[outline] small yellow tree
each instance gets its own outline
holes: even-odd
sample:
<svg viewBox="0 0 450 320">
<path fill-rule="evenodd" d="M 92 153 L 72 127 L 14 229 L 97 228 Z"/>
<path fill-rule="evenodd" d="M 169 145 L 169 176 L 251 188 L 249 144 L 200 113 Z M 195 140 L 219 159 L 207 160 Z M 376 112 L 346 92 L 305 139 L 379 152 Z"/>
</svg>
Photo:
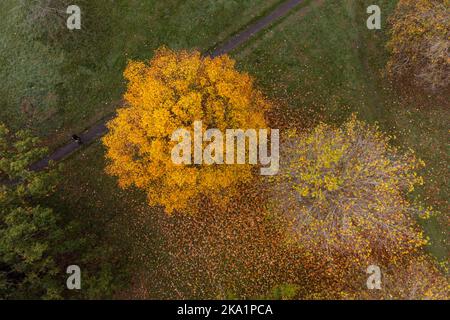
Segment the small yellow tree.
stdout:
<svg viewBox="0 0 450 320">
<path fill-rule="evenodd" d="M 227 56 L 221 56 L 216 58 L 202 57 L 199 52 L 175 52 L 161 47 L 150 62 L 130 61 L 124 73 L 129 85 L 125 94 L 126 107 L 119 109 L 117 117 L 108 123 L 109 132 L 103 140 L 109 161 L 107 172 L 118 177 L 120 186 L 124 188 L 133 185 L 146 191 L 150 205 L 163 205 L 168 213 L 175 211 L 189 211 L 195 208 L 194 204 L 204 196 L 220 204 L 226 203 L 227 194 L 236 191 L 237 183 L 248 181 L 251 176 L 251 167 L 247 165 L 177 165 L 172 162 L 171 151 L 176 142 L 171 141 L 172 134 L 175 130 L 183 128 L 192 132 L 194 121 L 202 120 L 203 129 L 216 128 L 223 131 L 228 128 L 266 128 L 265 111 L 270 108 L 270 104 L 254 86 L 252 78 L 247 74 L 240 73 L 235 68 L 235 62 Z"/>
<path fill-rule="evenodd" d="M 307 133 L 293 135 L 282 144 L 281 171 L 275 178 L 273 201 L 275 212 L 281 213 L 288 226 L 288 239 L 306 253 L 305 261 L 322 261 L 324 269 L 327 264 L 331 267 L 330 274 L 339 274 L 339 269 L 344 272 L 350 268 L 359 272 L 372 263 L 398 264 L 404 256 L 415 252 L 427 242 L 416 223 L 415 219 L 416 215 L 428 215 L 427 210 L 416 208 L 407 201 L 406 194 L 413 191 L 414 186 L 423 182 L 416 172 L 423 164 L 412 152 L 403 154 L 389 144 L 389 138 L 378 131 L 376 127 L 369 126 L 353 117 L 340 128 L 336 128 L 323 124 Z"/>
<path fill-rule="evenodd" d="M 390 138 L 380 132 L 376 126 L 367 125 L 353 116 L 339 128 L 321 124 L 308 132 L 299 133 L 293 132 L 281 143 L 280 174 L 274 177 L 271 206 L 273 215 L 285 231 L 290 247 L 299 249 L 298 255 L 307 272 L 308 298 L 372 298 L 377 295 L 368 294 L 365 286 L 367 266 L 374 264 L 380 266 L 383 271 L 385 291 L 378 297 L 387 298 L 445 298 L 448 284 L 432 260 L 428 258 L 423 248 L 427 241 L 415 220 L 418 216 L 424 218 L 429 217 L 430 211 L 407 201 L 407 194 L 413 191 L 415 186 L 424 183 L 416 171 L 425 164 L 416 158 L 413 152 L 401 152 L 390 144 Z M 409 271 L 398 273 L 407 266 Z"/>
</svg>

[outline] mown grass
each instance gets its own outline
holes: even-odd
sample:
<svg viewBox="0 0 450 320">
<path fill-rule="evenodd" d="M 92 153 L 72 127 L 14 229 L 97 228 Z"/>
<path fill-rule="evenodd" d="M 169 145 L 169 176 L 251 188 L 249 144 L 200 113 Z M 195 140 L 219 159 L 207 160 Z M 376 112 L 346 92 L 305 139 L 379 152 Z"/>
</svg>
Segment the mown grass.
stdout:
<svg viewBox="0 0 450 320">
<path fill-rule="evenodd" d="M 24 23 L 24 17 L 17 8 L 17 1 L 5 0 L 0 3 L 0 33 L 2 40 L 0 47 L 0 74 L 4 80 L 0 87 L 0 119 L 15 128 L 27 126 L 46 139 L 46 144 L 53 147 L 66 141 L 71 133 L 81 131 L 115 110 L 124 90 L 123 71 L 128 59 L 150 59 L 155 49 L 163 45 L 176 49 L 197 49 L 205 52 L 280 2 L 282 0 L 220 0 L 216 1 L 184 0 L 146 1 L 142 0 L 122 1 L 93 1 L 81 0 L 77 2 L 82 12 L 82 29 L 78 31 L 68 31 L 63 20 L 49 18 L 50 24 L 56 24 L 55 38 L 45 37 L 44 25 L 29 26 Z M 23 99 L 33 101 L 34 111 L 23 111 Z"/>
</svg>

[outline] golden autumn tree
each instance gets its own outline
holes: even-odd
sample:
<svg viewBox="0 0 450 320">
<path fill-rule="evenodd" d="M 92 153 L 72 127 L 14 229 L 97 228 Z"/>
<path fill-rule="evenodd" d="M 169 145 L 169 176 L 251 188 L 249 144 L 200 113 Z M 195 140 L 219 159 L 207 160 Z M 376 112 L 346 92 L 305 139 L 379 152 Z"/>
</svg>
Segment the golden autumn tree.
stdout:
<svg viewBox="0 0 450 320">
<path fill-rule="evenodd" d="M 433 89 L 443 88 L 447 88 L 450 83 L 450 60 L 449 56 L 450 44 L 450 25 L 448 17 L 450 4 L 450 0 L 400 0 L 393 15 L 390 19 L 391 25 L 391 38 L 387 46 L 391 52 L 391 57 L 387 67 L 389 74 L 394 77 L 403 76 L 407 77 L 412 75 L 417 84 Z"/>
<path fill-rule="evenodd" d="M 262 128 L 266 126 L 265 111 L 270 108 L 270 104 L 254 86 L 252 78 L 247 74 L 238 72 L 235 68 L 235 61 L 225 55 L 216 58 L 202 57 L 199 52 L 175 51 L 162 47 L 149 62 L 130 61 L 124 73 L 128 86 L 125 95 L 126 106 L 118 110 L 116 118 L 108 123 L 109 132 L 103 140 L 107 150 L 106 156 L 109 161 L 106 172 L 117 177 L 121 188 L 135 186 L 147 192 L 149 204 L 165 206 L 166 212 L 181 211 L 189 211 L 195 208 L 194 204 L 206 197 L 217 203 L 226 203 L 227 195 L 234 192 L 238 183 L 248 181 L 251 176 L 251 167 L 247 165 L 207 165 L 203 164 L 181 165 L 172 163 L 171 150 L 178 143 L 171 141 L 172 133 L 181 128 L 188 130 L 192 135 L 194 121 L 202 121 L 204 131 L 209 128 L 216 128 L 223 131 L 229 128 Z"/>
<path fill-rule="evenodd" d="M 416 171 L 425 164 L 416 158 L 412 151 L 402 152 L 390 144 L 390 138 L 379 131 L 377 127 L 365 124 L 352 116 L 343 126 L 336 128 L 325 124 L 321 124 L 309 132 L 299 134 L 293 133 L 281 144 L 281 155 L 280 174 L 274 177 L 272 210 L 280 216 L 287 231 L 287 241 L 303 251 L 302 261 L 314 275 L 311 279 L 321 279 L 325 291 L 330 292 L 329 288 L 336 288 L 343 297 L 350 290 L 357 290 L 350 285 L 355 284 L 361 288 L 361 282 L 354 279 L 364 277 L 366 268 L 372 264 L 394 267 L 402 265 L 406 259 L 420 252 L 427 242 L 416 222 L 417 216 L 425 218 L 430 214 L 429 210 L 415 206 L 407 200 L 407 194 L 413 191 L 415 186 L 424 183 Z"/>
</svg>

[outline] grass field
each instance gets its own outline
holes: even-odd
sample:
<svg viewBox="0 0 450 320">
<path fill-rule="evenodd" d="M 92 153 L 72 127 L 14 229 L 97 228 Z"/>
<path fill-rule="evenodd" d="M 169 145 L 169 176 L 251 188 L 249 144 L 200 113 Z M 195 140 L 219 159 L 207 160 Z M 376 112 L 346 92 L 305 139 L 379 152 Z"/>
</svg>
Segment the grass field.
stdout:
<svg viewBox="0 0 450 320">
<path fill-rule="evenodd" d="M 241 70 L 247 71 L 254 76 L 258 84 L 280 108 L 279 115 L 301 117 L 301 122 L 311 124 L 320 121 L 339 123 L 353 112 L 358 112 L 360 118 L 372 123 L 377 121 L 383 130 L 397 137 L 395 143 L 401 146 L 413 148 L 428 165 L 424 172 L 427 183 L 417 194 L 427 205 L 432 205 L 443 214 L 424 223 L 424 227 L 431 240 L 430 251 L 441 260 L 448 259 L 447 218 L 448 180 L 446 136 L 448 132 L 449 107 L 438 97 L 429 96 L 419 92 L 399 94 L 381 74 L 388 53 L 384 50 L 386 22 L 383 18 L 383 31 L 368 31 L 365 25 L 365 8 L 370 4 L 380 4 L 384 19 L 396 4 L 392 1 L 309 1 L 310 9 L 306 12 L 297 10 L 246 45 L 232 53 Z M 130 13 L 120 19 L 114 9 L 109 19 L 117 19 L 117 28 L 109 32 L 117 34 L 117 40 L 112 42 L 106 37 L 94 45 L 79 62 L 94 59 L 102 64 L 85 69 L 67 65 L 65 71 L 75 73 L 70 81 L 79 84 L 67 95 L 64 105 L 66 109 L 58 111 L 57 116 L 41 128 L 51 130 L 71 130 L 80 129 L 111 111 L 111 102 L 119 98 L 123 88 L 121 74 L 126 58 L 148 58 L 158 45 L 166 44 L 173 48 L 199 48 L 203 50 L 222 40 L 256 15 L 254 6 L 261 12 L 272 4 L 258 1 L 224 4 L 209 7 L 207 16 L 199 13 L 204 10 L 199 1 L 189 1 L 178 7 L 175 1 L 150 18 L 140 13 L 150 9 L 144 6 L 135 17 L 136 0 L 128 5 L 121 4 L 123 10 Z M 98 142 L 66 160 L 61 188 L 52 200 L 63 215 L 69 215 L 85 224 L 86 236 L 95 236 L 128 259 L 131 274 L 143 274 L 153 281 L 154 288 L 132 287 L 136 290 L 159 292 L 170 290 L 170 283 L 164 283 L 153 270 L 154 263 L 164 264 L 163 238 L 152 224 L 152 215 L 158 215 L 157 209 L 146 207 L 144 194 L 137 191 L 121 191 L 116 185 L 115 179 L 104 175 L 104 150 Z M 191 8 L 200 8 L 198 13 L 203 19 L 195 25 L 190 24 L 197 16 Z M 232 15 L 248 17 L 231 25 Z M 82 70 L 96 71 L 86 77 Z M 142 29 L 143 19 L 150 28 Z M 76 52 L 72 54 L 71 61 L 76 61 Z M 140 295 L 134 292 L 129 295 Z"/>
<path fill-rule="evenodd" d="M 228 0 L 208 1 L 196 0 L 138 1 L 78 1 L 82 14 L 82 29 L 78 31 L 67 31 L 64 22 L 51 17 L 56 25 L 56 39 L 42 40 L 43 27 L 39 24 L 30 27 L 24 24 L 25 19 L 17 8 L 17 1 L 5 0 L 0 3 L 0 28 L 5 36 L 0 45 L 0 74 L 5 80 L 0 87 L 0 119 L 15 127 L 29 126 L 38 135 L 46 138 L 46 144 L 53 147 L 65 142 L 72 133 L 82 131 L 115 110 L 124 88 L 122 73 L 128 59 L 148 59 L 159 46 L 166 45 L 172 48 L 194 48 L 205 51 L 213 47 L 282 1 L 280 0 Z M 24 110 L 23 101 L 32 100 L 34 110 Z"/>
</svg>

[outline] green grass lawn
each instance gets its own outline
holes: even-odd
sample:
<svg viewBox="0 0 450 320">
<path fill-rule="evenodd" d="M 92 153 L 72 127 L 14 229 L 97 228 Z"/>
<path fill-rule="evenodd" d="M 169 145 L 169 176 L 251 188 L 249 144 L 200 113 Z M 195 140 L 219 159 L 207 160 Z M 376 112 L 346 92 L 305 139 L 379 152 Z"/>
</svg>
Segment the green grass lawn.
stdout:
<svg viewBox="0 0 450 320">
<path fill-rule="evenodd" d="M 26 27 L 15 0 L 5 0 L 0 3 L 0 27 L 2 39 L 0 46 L 0 74 L 3 80 L 0 86 L 0 119 L 13 127 L 27 126 L 46 139 L 46 144 L 53 147 L 65 142 L 72 133 L 81 131 L 115 110 L 124 90 L 122 73 L 128 59 L 149 59 L 157 47 L 165 45 L 175 49 L 194 48 L 205 51 L 213 47 L 282 1 L 280 0 L 176 0 L 154 1 L 135 0 L 127 1 L 93 1 L 81 0 L 77 2 L 82 11 L 82 29 L 78 31 L 67 31 L 63 20 L 58 23 L 56 39 L 50 40 L 39 36 L 46 30 L 40 25 Z M 26 111 L 21 105 L 24 100 L 32 100 L 34 107 L 32 111 Z"/>
<path fill-rule="evenodd" d="M 388 56 L 384 48 L 386 33 L 367 30 L 365 8 L 370 4 L 379 4 L 385 17 L 395 7 L 393 1 L 330 1 L 319 2 L 310 0 L 311 8 L 306 12 L 294 12 L 232 55 L 239 62 L 239 68 L 252 74 L 261 88 L 275 101 L 285 116 L 304 117 L 306 123 L 328 122 L 339 123 L 353 112 L 358 112 L 360 118 L 372 123 L 377 121 L 384 131 L 397 136 L 395 144 L 413 148 L 427 164 L 424 174 L 428 184 L 416 193 L 426 203 L 441 211 L 443 216 L 424 222 L 424 227 L 433 242 L 430 249 L 439 259 L 448 259 L 447 229 L 445 224 L 448 193 L 447 154 L 446 143 L 448 108 L 440 99 L 419 93 L 399 95 L 382 76 L 382 70 Z M 262 11 L 271 4 L 255 1 L 251 4 L 243 1 L 239 9 L 236 4 L 207 5 L 210 14 L 200 15 L 206 21 L 189 24 L 197 15 L 189 7 L 206 9 L 199 1 L 188 1 L 177 7 L 178 1 L 171 1 L 169 6 L 161 5 L 156 14 L 149 17 L 143 13 L 150 8 L 146 4 L 139 13 L 133 11 L 139 0 L 126 5 L 121 1 L 122 12 L 129 12 L 120 19 L 117 11 L 110 14 L 117 20 L 117 28 L 110 31 L 118 41 L 100 40 L 82 54 L 79 65 L 66 65 L 67 70 L 74 73 L 70 83 L 79 83 L 66 98 L 65 109 L 57 112 L 61 130 L 79 129 L 112 110 L 110 102 L 120 98 L 123 87 L 121 74 L 126 58 L 147 58 L 159 44 L 167 44 L 174 48 L 196 47 L 205 50 L 237 29 L 229 21 L 234 12 L 256 12 L 251 9 L 254 5 Z M 96 143 L 65 161 L 64 178 L 58 192 L 50 201 L 62 215 L 80 222 L 84 227 L 86 237 L 97 239 L 99 246 L 108 245 L 114 257 L 121 255 L 127 264 L 133 282 L 144 276 L 149 287 L 145 289 L 150 297 L 166 297 L 173 289 L 169 281 L 156 272 L 156 264 L 164 266 L 165 252 L 155 220 L 161 212 L 147 206 L 142 192 L 118 189 L 115 179 L 104 174 L 104 151 L 100 143 Z M 51 120 L 42 128 L 55 130 L 55 120 Z M 125 293 L 125 297 L 139 295 L 135 292 Z M 91 61 L 98 61 L 96 65 L 82 64 Z M 223 10 L 228 6 L 228 21 Z M 143 18 L 148 29 L 141 28 Z M 77 53 L 73 52 L 71 59 L 76 59 Z M 247 15 L 246 21 L 251 20 L 251 15 Z"/>
</svg>

